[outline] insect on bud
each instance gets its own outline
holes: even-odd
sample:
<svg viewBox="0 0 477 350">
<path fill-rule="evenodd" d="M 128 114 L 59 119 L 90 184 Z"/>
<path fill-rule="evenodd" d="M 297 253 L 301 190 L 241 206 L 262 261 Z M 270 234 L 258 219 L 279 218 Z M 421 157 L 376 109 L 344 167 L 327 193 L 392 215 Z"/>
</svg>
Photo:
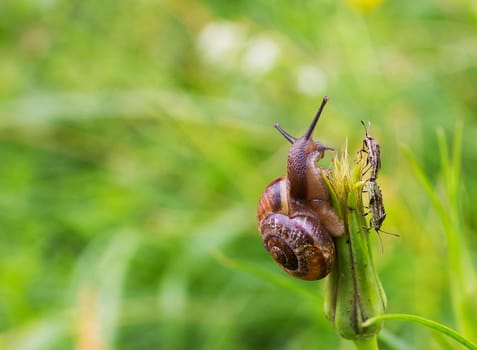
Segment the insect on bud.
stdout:
<svg viewBox="0 0 477 350">
<path fill-rule="evenodd" d="M 373 337 L 378 333 L 381 327 L 381 323 L 375 323 L 367 327 L 363 327 L 362 323 L 370 318 L 384 313 L 386 306 L 386 297 L 380 281 L 374 267 L 369 240 L 369 231 L 365 216 L 365 206 L 363 202 L 363 189 L 366 183 L 363 179 L 366 165 L 364 158 L 355 162 L 350 161 L 346 149 L 340 160 L 334 157 L 333 168 L 326 178 L 330 191 L 333 206 L 345 225 L 345 235 L 335 238 L 336 254 L 336 261 L 328 278 L 325 295 L 325 313 L 342 337 L 353 340 Z"/>
</svg>

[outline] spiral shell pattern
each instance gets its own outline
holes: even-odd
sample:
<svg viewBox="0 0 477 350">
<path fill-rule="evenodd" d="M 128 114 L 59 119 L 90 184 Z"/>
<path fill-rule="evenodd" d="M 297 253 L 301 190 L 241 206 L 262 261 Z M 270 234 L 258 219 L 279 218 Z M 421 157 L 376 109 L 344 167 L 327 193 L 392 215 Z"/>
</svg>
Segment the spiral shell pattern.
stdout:
<svg viewBox="0 0 477 350">
<path fill-rule="evenodd" d="M 334 261 L 334 244 L 332 238 L 322 225 L 313 211 L 298 201 L 288 200 L 288 185 L 286 177 L 281 177 L 272 182 L 265 190 L 260 200 L 258 214 L 258 222 L 264 247 L 284 271 L 298 278 L 306 280 L 314 280 L 323 278 L 330 272 Z"/>
</svg>

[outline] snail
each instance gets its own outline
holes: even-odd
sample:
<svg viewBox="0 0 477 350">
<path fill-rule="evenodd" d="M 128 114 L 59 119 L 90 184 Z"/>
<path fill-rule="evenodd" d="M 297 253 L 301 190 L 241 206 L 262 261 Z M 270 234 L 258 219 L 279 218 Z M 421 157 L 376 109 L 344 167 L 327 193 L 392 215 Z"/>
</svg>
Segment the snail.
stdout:
<svg viewBox="0 0 477 350">
<path fill-rule="evenodd" d="M 293 137 L 275 123 L 275 127 L 291 144 L 288 156 L 287 176 L 280 177 L 271 182 L 264 191 L 259 201 L 257 216 L 258 224 L 264 247 L 283 270 L 295 277 L 306 280 L 315 280 L 323 278 L 330 272 L 334 262 L 335 250 L 332 236 L 341 236 L 344 232 L 344 225 L 334 210 L 331 204 L 328 188 L 321 174 L 325 169 L 317 167 L 316 162 L 324 157 L 324 152 L 333 149 L 312 139 L 312 134 L 328 98 L 324 97 L 320 107 L 304 136 L 297 138 Z"/>
</svg>

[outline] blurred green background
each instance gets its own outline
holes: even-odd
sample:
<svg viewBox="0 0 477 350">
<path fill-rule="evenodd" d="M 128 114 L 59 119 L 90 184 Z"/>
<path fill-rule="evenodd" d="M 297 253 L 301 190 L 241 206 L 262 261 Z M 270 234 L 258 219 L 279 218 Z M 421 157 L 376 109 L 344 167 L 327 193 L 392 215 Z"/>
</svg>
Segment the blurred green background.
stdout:
<svg viewBox="0 0 477 350">
<path fill-rule="evenodd" d="M 0 3 L 0 343 L 2 349 L 352 349 L 352 343 L 340 340 L 323 314 L 322 306 L 299 295 L 303 292 L 321 295 L 323 283 L 294 280 L 278 269 L 262 247 L 255 220 L 256 205 L 262 190 L 274 178 L 285 173 L 288 144 L 272 126 L 277 121 L 294 136 L 303 133 L 325 94 L 331 98 L 314 136 L 340 150 L 348 139 L 350 152 L 358 151 L 364 132 L 359 120 L 371 120 L 371 134 L 381 142 L 383 165 L 381 181 L 388 217 L 382 229 L 401 234 L 399 239 L 383 234 L 384 252 L 375 233 L 371 236 L 376 264 L 388 297 L 388 312 L 416 313 L 455 327 L 450 301 L 442 227 L 402 153 L 402 145 L 410 147 L 438 189 L 441 177 L 435 128 L 441 127 L 450 138 L 458 120 L 464 123 L 462 208 L 465 230 L 472 253 L 476 251 L 477 206 L 472 203 L 476 197 L 477 117 L 477 5 L 473 0 L 447 1 L 276 1 L 160 0 L 116 1 L 7 0 Z M 441 349 L 442 342 L 428 330 L 396 321 L 386 323 L 384 336 L 406 342 L 419 349 Z M 258 270 L 237 268 L 230 260 L 247 263 Z"/>
</svg>

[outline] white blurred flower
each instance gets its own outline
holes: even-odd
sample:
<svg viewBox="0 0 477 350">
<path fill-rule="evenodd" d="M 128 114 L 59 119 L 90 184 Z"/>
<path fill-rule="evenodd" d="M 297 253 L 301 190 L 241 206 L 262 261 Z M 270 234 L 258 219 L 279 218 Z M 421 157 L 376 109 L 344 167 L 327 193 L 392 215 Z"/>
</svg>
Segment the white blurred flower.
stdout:
<svg viewBox="0 0 477 350">
<path fill-rule="evenodd" d="M 296 86 L 297 90 L 304 94 L 311 96 L 315 96 L 323 94 L 327 87 L 327 78 L 325 73 L 319 68 L 315 66 L 306 65 L 301 67 L 297 70 L 296 77 Z"/>
<path fill-rule="evenodd" d="M 261 75 L 266 73 L 275 67 L 276 64 L 280 55 L 280 49 L 277 43 L 271 39 L 263 37 L 258 37 L 251 41 L 243 57 L 243 66 L 244 70 L 252 74 Z"/>
<path fill-rule="evenodd" d="M 238 52 L 243 45 L 244 39 L 243 29 L 240 25 L 235 23 L 222 21 L 223 22 L 212 22 L 206 25 L 200 32 L 198 38 L 198 49 L 204 60 L 205 60 L 211 63 L 223 63 L 228 64 L 230 60 L 234 60 Z"/>
</svg>

